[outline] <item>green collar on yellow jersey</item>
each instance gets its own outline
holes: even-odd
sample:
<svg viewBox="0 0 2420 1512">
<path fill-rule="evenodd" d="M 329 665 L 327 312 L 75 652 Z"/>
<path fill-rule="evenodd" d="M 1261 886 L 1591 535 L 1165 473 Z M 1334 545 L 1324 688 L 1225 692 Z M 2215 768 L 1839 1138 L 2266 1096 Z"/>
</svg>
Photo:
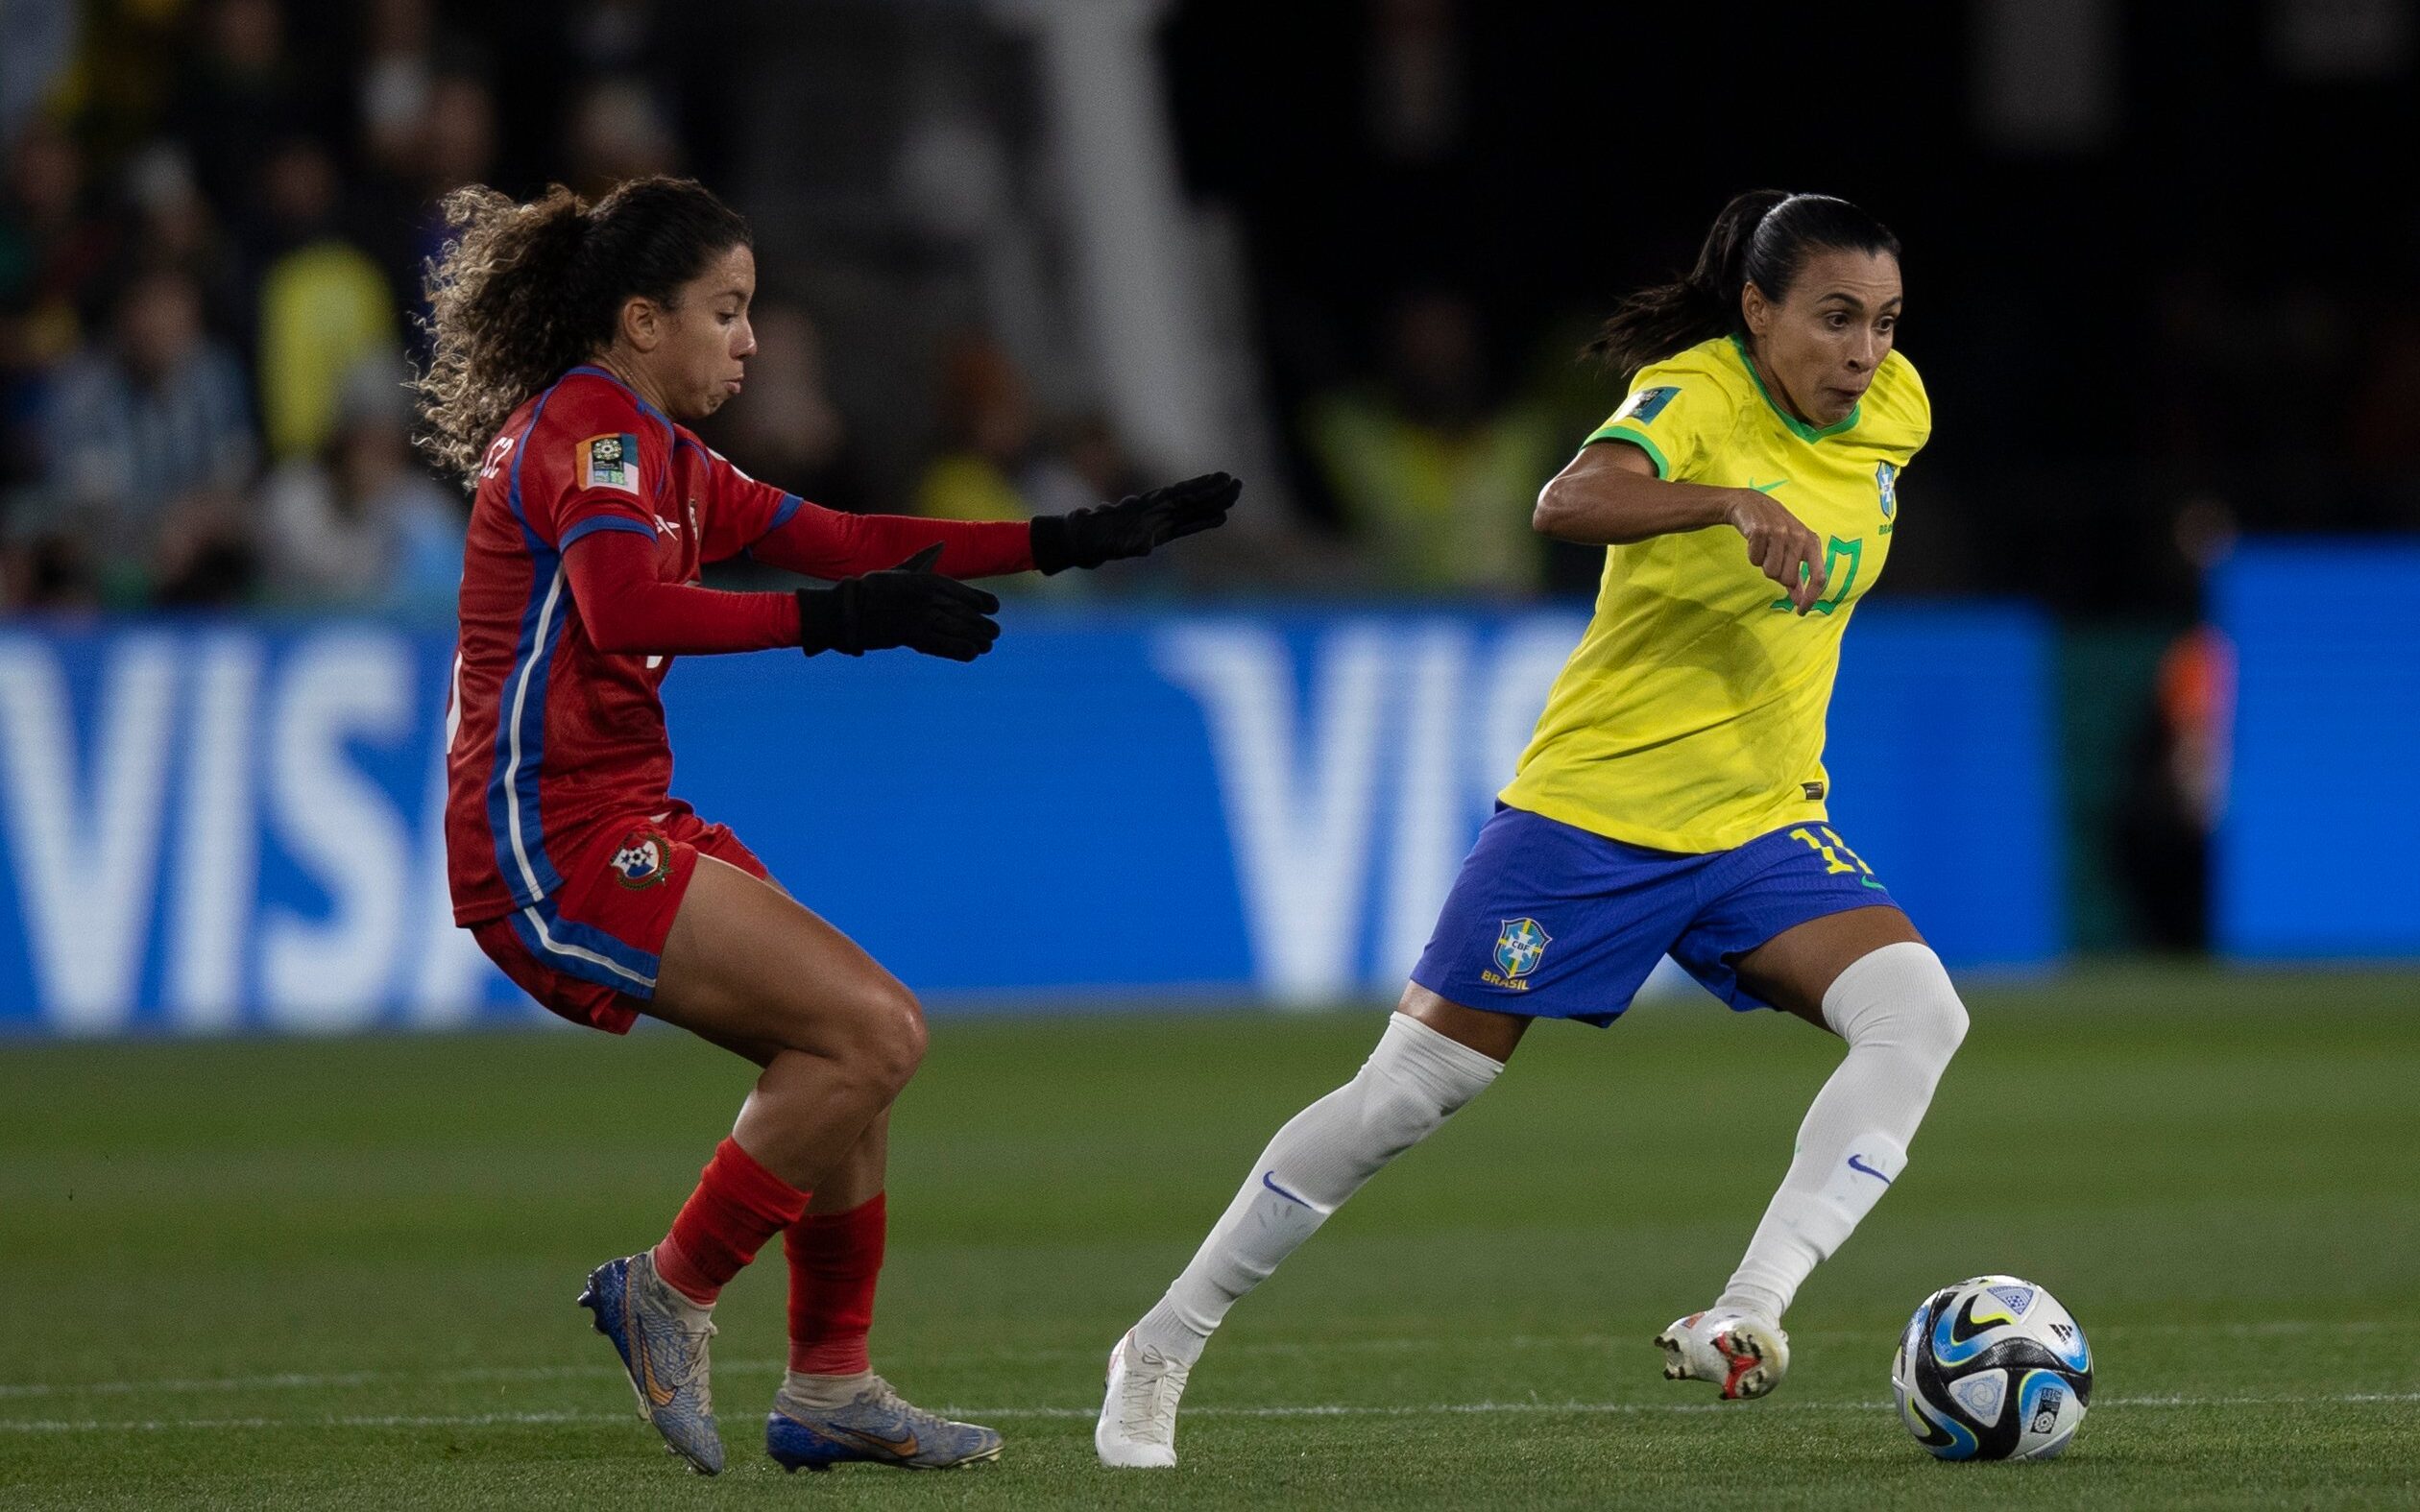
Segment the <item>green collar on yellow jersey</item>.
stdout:
<svg viewBox="0 0 2420 1512">
<path fill-rule="evenodd" d="M 1812 443 L 1839 434 L 1855 426 L 1861 417 L 1862 397 L 1845 418 L 1828 426 L 1817 429 L 1794 416 L 1775 398 L 1764 383 L 1753 358 L 1741 338 L 1732 333 L 1730 339 L 1757 392 L 1785 426 L 1800 439 Z"/>
</svg>

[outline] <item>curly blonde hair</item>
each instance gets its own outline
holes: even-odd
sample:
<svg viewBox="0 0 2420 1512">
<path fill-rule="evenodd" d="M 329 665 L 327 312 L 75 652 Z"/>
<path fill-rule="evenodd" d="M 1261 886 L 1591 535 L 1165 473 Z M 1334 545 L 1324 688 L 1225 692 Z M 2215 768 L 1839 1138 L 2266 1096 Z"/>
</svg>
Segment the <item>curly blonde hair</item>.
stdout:
<svg viewBox="0 0 2420 1512">
<path fill-rule="evenodd" d="M 467 186 L 446 195 L 441 207 L 454 232 L 426 269 L 428 360 L 412 381 L 424 427 L 413 438 L 434 466 L 474 489 L 483 453 L 515 409 L 554 378 L 611 345 L 623 301 L 641 296 L 672 308 L 679 289 L 728 249 L 752 242 L 745 221 L 693 180 L 655 177 L 621 183 L 592 206 L 560 183 L 525 204 L 485 185 Z"/>
</svg>

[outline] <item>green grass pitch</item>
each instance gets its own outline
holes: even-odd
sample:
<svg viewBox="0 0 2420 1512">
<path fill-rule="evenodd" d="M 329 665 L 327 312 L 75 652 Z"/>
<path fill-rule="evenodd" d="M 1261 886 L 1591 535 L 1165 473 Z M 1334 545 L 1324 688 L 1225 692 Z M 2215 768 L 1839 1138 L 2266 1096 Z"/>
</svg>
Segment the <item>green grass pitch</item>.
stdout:
<svg viewBox="0 0 2420 1512">
<path fill-rule="evenodd" d="M 709 1482 L 666 1457 L 573 1298 L 588 1266 L 655 1239 L 738 1104 L 746 1068 L 674 1034 L 519 1033 L 332 1042 L 0 1047 L 0 1507 L 2412 1507 L 2420 1493 L 2420 976 L 2135 971 L 1971 991 L 1976 1024 L 1897 1188 L 1793 1309 L 1795 1373 L 1773 1399 L 1730 1407 L 1659 1379 L 1650 1334 L 1716 1292 L 1778 1176 L 1834 1043 L 1795 1020 L 1671 1002 L 1643 1007 L 1610 1033 L 1544 1024 L 1492 1092 L 1377 1181 L 1234 1316 L 1194 1378 L 1174 1474 L 1101 1472 L 1088 1443 L 1105 1348 L 1177 1269 L 1278 1122 L 1351 1071 L 1380 1026 L 1375 1013 L 942 1020 L 894 1132 L 892 1244 L 875 1357 L 913 1399 L 990 1420 L 1009 1436 L 1000 1464 L 956 1474 L 784 1476 L 761 1454 L 761 1415 L 781 1367 L 779 1248 L 726 1294 L 715 1382 L 733 1470 Z M 2048 1465 L 1943 1466 L 1921 1453 L 1888 1410 L 1887 1365 L 1898 1327 L 1928 1288 L 1987 1269 L 2037 1279 L 2078 1312 L 2098 1352 L 2097 1400 L 2071 1453 Z"/>
</svg>

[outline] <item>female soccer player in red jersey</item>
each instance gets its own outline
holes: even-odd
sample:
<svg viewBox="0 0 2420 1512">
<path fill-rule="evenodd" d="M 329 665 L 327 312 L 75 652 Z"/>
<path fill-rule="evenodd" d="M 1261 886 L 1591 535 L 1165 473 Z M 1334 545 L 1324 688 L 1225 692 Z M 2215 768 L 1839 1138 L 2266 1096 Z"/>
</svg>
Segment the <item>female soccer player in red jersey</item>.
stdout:
<svg viewBox="0 0 2420 1512">
<path fill-rule="evenodd" d="M 1222 523 L 1242 485 L 1218 473 L 1031 523 L 956 522 L 835 514 L 744 475 L 685 429 L 738 394 L 755 346 L 748 316 L 756 271 L 746 224 L 694 181 L 657 178 L 624 183 L 592 206 L 561 187 L 530 204 L 474 186 L 446 202 L 456 235 L 430 275 L 432 358 L 418 381 L 428 455 L 473 487 L 448 732 L 448 852 L 455 919 L 520 986 L 563 1017 L 619 1034 L 644 1012 L 755 1062 L 762 1074 L 662 1242 L 595 1269 L 581 1299 L 623 1357 L 646 1419 L 701 1473 L 723 1467 L 707 1372 L 716 1292 L 778 1232 L 790 1263 L 790 1368 L 767 1423 L 767 1452 L 788 1470 L 856 1460 L 932 1468 L 996 1457 L 1000 1435 L 908 1405 L 870 1367 L 865 1345 L 883 1244 L 887 1108 L 920 1063 L 927 1036 L 916 997 L 855 944 L 783 892 L 737 837 L 667 794 L 671 757 L 658 691 L 673 656 L 801 647 L 808 655 L 902 648 L 970 661 L 993 644 L 998 600 L 957 579 L 1101 564 Z M 787 593 L 732 593 L 698 587 L 700 566 L 739 553 L 831 584 Z"/>
</svg>

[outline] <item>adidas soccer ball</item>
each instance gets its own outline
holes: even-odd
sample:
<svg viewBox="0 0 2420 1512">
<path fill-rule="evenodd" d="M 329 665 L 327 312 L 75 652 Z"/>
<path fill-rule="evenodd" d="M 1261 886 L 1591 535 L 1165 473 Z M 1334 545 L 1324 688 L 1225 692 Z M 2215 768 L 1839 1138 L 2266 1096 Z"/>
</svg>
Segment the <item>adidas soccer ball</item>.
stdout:
<svg viewBox="0 0 2420 1512">
<path fill-rule="evenodd" d="M 2014 1277 L 1994 1275 L 1970 1279 L 1935 1293 L 1917 1308 L 1900 1340 L 1892 1370 L 1893 1393 L 1905 1427 L 1928 1452 L 1943 1459 L 2046 1459 L 2066 1450 L 2085 1415 L 2093 1384 L 2091 1347 L 2070 1313 L 2044 1288 Z"/>
</svg>

